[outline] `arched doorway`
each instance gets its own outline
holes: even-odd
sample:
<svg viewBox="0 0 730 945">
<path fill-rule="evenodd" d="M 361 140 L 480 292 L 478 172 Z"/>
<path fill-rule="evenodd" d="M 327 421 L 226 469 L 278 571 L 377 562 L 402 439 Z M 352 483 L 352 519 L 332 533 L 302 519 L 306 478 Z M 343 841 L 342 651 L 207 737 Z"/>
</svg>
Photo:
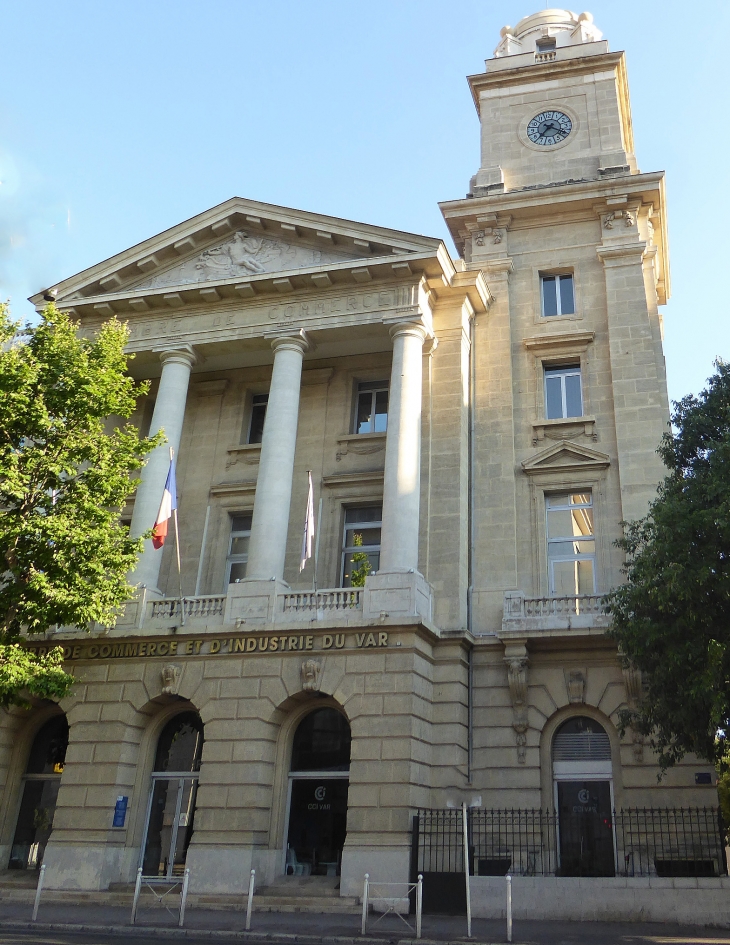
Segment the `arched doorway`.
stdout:
<svg viewBox="0 0 730 945">
<path fill-rule="evenodd" d="M 144 875 L 170 878 L 183 874 L 188 846 L 192 835 L 196 797 L 203 740 L 203 724 L 197 712 L 184 712 L 173 717 L 163 728 L 158 741 L 149 800 L 141 865 Z"/>
<path fill-rule="evenodd" d="M 577 716 L 567 720 L 558 729 L 553 739 L 552 756 L 555 801 L 558 817 L 560 864 L 560 874 L 564 876 L 615 876 L 615 851 L 612 821 L 613 790 L 610 740 L 603 726 L 593 719 L 585 716 Z"/>
<path fill-rule="evenodd" d="M 41 865 L 44 853 L 52 828 L 57 799 L 69 738 L 69 727 L 64 714 L 53 718 L 42 726 L 34 738 L 24 776 L 21 803 L 8 866 L 12 869 L 38 869 Z"/>
<path fill-rule="evenodd" d="M 289 778 L 288 826 L 285 850 L 285 871 L 287 875 L 313 875 L 334 877 L 340 874 L 342 851 L 345 843 L 351 742 L 350 726 L 343 715 L 332 707 L 321 707 L 307 714 L 299 724 L 294 735 Z"/>
</svg>

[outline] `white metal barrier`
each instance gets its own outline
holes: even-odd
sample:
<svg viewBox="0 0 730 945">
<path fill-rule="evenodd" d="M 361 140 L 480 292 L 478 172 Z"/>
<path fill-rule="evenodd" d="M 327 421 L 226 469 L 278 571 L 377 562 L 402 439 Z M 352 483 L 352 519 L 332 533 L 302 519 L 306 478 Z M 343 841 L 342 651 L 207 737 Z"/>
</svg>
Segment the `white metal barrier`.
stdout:
<svg viewBox="0 0 730 945">
<path fill-rule="evenodd" d="M 507 939 L 508 943 L 512 943 L 512 894 L 511 877 L 508 873 L 506 876 L 507 892 L 507 907 L 506 911 L 507 921 Z"/>
<path fill-rule="evenodd" d="M 36 892 L 32 916 L 32 920 L 34 923 L 37 919 L 41 896 L 44 881 L 46 866 L 42 865 L 40 869 Z"/>
<path fill-rule="evenodd" d="M 246 914 L 246 920 L 245 927 L 246 931 L 250 930 L 252 907 L 255 883 L 255 869 L 250 870 L 250 877 L 248 893 L 248 898 Z"/>
<path fill-rule="evenodd" d="M 170 914 L 174 916 L 174 911 L 170 909 L 165 900 L 168 895 L 175 891 L 176 887 L 180 887 L 180 895 L 178 927 L 182 928 L 184 924 L 185 912 L 189 885 L 190 869 L 186 868 L 182 879 L 169 879 L 151 876 L 142 876 L 142 868 L 140 867 L 137 872 L 130 924 L 135 925 L 140 896 L 143 885 L 147 887 L 158 902 L 163 905 Z M 167 887 L 164 892 L 159 893 L 155 887 Z"/>
<path fill-rule="evenodd" d="M 417 883 L 375 883 L 370 881 L 369 873 L 364 876 L 362 908 L 361 935 L 366 933 L 368 914 L 370 906 L 379 903 L 385 907 L 378 919 L 371 923 L 371 929 L 388 914 L 394 914 L 403 922 L 410 931 L 415 933 L 417 939 L 421 938 L 423 894 L 423 876 L 419 873 Z M 410 911 L 410 895 L 415 891 L 416 901 L 415 929 L 404 917 L 404 911 L 407 916 Z M 390 892 L 397 889 L 406 890 L 400 895 L 394 895 Z"/>
</svg>

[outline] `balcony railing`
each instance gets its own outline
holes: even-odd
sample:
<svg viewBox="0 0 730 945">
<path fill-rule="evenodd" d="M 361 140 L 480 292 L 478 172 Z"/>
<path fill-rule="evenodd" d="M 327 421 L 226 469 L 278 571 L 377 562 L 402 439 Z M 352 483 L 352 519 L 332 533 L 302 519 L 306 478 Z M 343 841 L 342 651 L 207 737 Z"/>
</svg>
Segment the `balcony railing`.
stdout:
<svg viewBox="0 0 730 945">
<path fill-rule="evenodd" d="M 560 616 L 575 615 L 593 615 L 605 613 L 602 604 L 602 595 L 579 595 L 577 596 L 528 598 L 524 598 L 524 613 L 526 617 Z"/>
<path fill-rule="evenodd" d="M 227 596 L 215 595 L 211 596 L 188 597 L 184 598 L 185 614 L 186 618 L 203 618 L 213 616 L 223 615 Z M 181 617 L 181 600 L 177 598 L 165 598 L 151 601 L 151 619 L 172 619 Z"/>
<path fill-rule="evenodd" d="M 603 631 L 610 625 L 610 615 L 606 613 L 602 595 L 547 596 L 535 597 L 527 597 L 520 591 L 505 592 L 502 632 L 512 634 L 526 634 Z"/>
<path fill-rule="evenodd" d="M 306 615 L 311 619 L 321 613 L 328 615 L 349 613 L 362 610 L 362 590 L 358 588 L 339 588 L 314 591 L 294 592 L 281 595 L 283 613 L 294 616 L 299 614 Z"/>
<path fill-rule="evenodd" d="M 557 55 L 555 50 L 552 50 L 544 52 L 536 52 L 535 57 L 535 63 L 554 61 Z"/>
</svg>

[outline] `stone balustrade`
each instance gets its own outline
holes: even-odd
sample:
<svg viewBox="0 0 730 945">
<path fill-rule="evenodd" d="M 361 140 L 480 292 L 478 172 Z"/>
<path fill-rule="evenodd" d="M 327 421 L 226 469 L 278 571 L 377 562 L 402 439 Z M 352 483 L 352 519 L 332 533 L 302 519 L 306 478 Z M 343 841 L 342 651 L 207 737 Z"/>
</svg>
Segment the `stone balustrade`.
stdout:
<svg viewBox="0 0 730 945">
<path fill-rule="evenodd" d="M 509 591 L 504 594 L 504 608 L 501 635 L 509 637 L 524 637 L 545 635 L 556 636 L 567 632 L 573 635 L 580 633 L 603 633 L 610 624 L 610 616 L 606 613 L 602 595 L 585 595 L 528 597 L 519 591 Z"/>
</svg>

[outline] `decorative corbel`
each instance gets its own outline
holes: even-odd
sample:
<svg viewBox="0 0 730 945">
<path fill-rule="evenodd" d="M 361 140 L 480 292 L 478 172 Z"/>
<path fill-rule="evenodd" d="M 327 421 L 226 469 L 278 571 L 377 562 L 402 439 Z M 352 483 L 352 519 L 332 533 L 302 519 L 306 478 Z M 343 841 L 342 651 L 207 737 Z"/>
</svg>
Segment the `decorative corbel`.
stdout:
<svg viewBox="0 0 730 945">
<path fill-rule="evenodd" d="M 506 665 L 509 689 L 513 710 L 513 719 L 512 726 L 516 734 L 517 756 L 518 763 L 524 764 L 526 759 L 527 734 L 529 726 L 527 710 L 528 674 L 528 661 L 526 643 L 513 643 L 506 646 L 504 660 Z"/>
<path fill-rule="evenodd" d="M 637 710 L 642 698 L 642 679 L 641 672 L 628 658 L 622 657 L 622 670 L 626 694 L 626 698 L 629 708 L 633 710 Z M 634 758 L 637 763 L 643 762 L 644 735 L 632 727 L 632 750 Z"/>
</svg>

